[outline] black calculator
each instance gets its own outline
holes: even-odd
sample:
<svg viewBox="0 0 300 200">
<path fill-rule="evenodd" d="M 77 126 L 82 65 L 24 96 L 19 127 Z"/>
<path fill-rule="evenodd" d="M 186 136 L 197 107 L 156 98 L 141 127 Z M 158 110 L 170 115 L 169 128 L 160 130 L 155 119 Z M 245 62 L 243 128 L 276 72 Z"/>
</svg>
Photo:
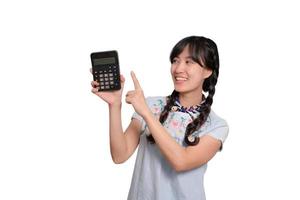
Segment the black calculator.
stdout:
<svg viewBox="0 0 300 200">
<path fill-rule="evenodd" d="M 99 91 L 110 91 L 117 90 L 121 89 L 119 64 L 118 55 L 117 51 L 113 50 L 114 51 L 109 51 L 97 52 L 91 53 L 92 69 L 93 77 L 94 81 L 95 81 L 99 82 Z"/>
</svg>

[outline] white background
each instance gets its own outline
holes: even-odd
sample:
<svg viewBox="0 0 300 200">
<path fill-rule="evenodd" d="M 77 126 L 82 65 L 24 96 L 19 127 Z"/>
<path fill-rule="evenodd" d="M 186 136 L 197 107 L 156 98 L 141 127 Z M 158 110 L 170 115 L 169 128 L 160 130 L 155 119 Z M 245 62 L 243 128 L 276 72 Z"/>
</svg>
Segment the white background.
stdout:
<svg viewBox="0 0 300 200">
<path fill-rule="evenodd" d="M 57 1 L 11 0 L 0 3 L 0 143 L 0 200 L 19 199 L 110 199 L 115 200 L 126 199 L 130 184 L 136 153 L 125 164 L 115 165 L 111 160 L 109 151 L 108 128 L 108 112 L 107 105 L 91 93 L 90 52 L 115 49 L 119 52 L 122 73 L 126 76 L 125 92 L 134 88 L 129 73 L 134 70 L 141 83 L 146 96 L 169 95 L 173 88 L 169 72 L 170 66 L 168 57 L 172 47 L 181 38 L 192 35 L 202 35 L 213 39 L 219 47 L 220 61 L 220 75 L 213 106 L 214 111 L 227 120 L 230 126 L 230 132 L 223 151 L 210 161 L 205 178 L 206 195 L 208 200 L 229 199 L 300 199 L 299 188 L 300 173 L 299 154 L 299 88 L 299 34 L 299 6 L 293 1 L 147 1 Z M 125 130 L 130 120 L 134 108 L 123 102 L 123 125 Z"/>
</svg>

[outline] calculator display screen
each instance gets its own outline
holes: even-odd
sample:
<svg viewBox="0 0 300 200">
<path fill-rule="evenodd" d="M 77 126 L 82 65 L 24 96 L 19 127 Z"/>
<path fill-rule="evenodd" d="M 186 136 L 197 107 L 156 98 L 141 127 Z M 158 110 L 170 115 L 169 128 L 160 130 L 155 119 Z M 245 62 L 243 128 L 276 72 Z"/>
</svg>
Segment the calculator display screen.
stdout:
<svg viewBox="0 0 300 200">
<path fill-rule="evenodd" d="M 106 57 L 108 58 L 103 58 L 93 59 L 94 65 L 102 65 L 111 64 L 115 64 L 116 62 L 116 61 L 115 57 Z"/>
</svg>

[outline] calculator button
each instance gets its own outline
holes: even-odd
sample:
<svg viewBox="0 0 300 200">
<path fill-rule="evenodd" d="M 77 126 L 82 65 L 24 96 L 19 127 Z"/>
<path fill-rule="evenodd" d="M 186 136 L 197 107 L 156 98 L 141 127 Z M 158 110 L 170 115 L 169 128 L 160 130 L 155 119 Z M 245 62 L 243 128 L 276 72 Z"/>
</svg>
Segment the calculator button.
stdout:
<svg viewBox="0 0 300 200">
<path fill-rule="evenodd" d="M 108 64 L 96 66 L 94 65 L 97 69 L 94 68 L 92 72 L 93 72 L 94 80 L 98 82 L 99 84 L 98 88 L 102 91 L 109 90 L 114 90 L 118 88 L 119 90 L 120 86 L 119 68 L 118 65 L 115 63 L 111 63 L 113 64 Z"/>
</svg>

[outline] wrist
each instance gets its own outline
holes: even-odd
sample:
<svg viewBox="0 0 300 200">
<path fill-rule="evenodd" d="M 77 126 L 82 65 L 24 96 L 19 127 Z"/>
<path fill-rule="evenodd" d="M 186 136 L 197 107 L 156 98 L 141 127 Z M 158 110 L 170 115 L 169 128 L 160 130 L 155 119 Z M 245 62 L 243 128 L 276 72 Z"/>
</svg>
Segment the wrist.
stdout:
<svg viewBox="0 0 300 200">
<path fill-rule="evenodd" d="M 120 102 L 117 102 L 108 104 L 109 109 L 120 108 L 121 108 L 122 104 L 121 100 Z"/>
<path fill-rule="evenodd" d="M 145 120 L 145 121 L 149 119 L 154 116 L 150 109 L 148 108 L 144 113 L 142 116 Z"/>
</svg>

